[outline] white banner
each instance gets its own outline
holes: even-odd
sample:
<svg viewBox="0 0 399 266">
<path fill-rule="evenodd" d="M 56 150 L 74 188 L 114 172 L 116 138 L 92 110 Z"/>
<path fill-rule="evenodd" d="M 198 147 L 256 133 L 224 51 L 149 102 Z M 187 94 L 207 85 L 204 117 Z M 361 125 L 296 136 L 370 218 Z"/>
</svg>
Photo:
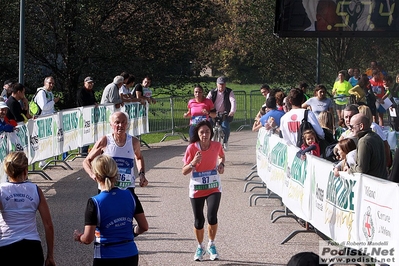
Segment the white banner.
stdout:
<svg viewBox="0 0 399 266">
<path fill-rule="evenodd" d="M 281 197 L 285 205 L 297 216 L 309 222 L 319 231 L 341 245 L 354 248 L 372 257 L 382 261 L 388 258 L 387 252 L 399 251 L 398 239 L 399 233 L 395 226 L 399 223 L 399 184 L 366 175 L 341 172 L 339 177 L 335 177 L 333 173 L 333 163 L 307 154 L 305 162 L 296 156 L 298 148 L 286 144 L 282 139 L 275 135 L 268 135 L 263 127 L 259 130 L 257 144 L 257 168 L 258 174 L 265 183 L 269 189 Z M 399 265 L 398 262 L 390 261 L 390 265 Z"/>
</svg>

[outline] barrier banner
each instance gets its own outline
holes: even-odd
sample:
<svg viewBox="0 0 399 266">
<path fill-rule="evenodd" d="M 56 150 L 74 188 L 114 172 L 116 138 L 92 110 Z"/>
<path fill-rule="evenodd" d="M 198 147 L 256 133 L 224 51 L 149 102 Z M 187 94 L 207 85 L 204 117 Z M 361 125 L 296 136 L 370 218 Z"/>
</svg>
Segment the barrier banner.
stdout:
<svg viewBox="0 0 399 266">
<path fill-rule="evenodd" d="M 48 115 L 50 116 L 45 116 L 34 119 L 34 120 L 30 119 L 27 124 L 30 138 L 30 147 L 28 155 L 29 164 L 32 164 L 34 162 L 46 159 L 61 153 L 56 153 L 57 143 L 57 130 L 55 120 L 53 115 Z"/>
<path fill-rule="evenodd" d="M 309 222 L 319 231 L 337 243 L 337 247 L 340 252 L 349 252 L 350 260 L 364 261 L 371 258 L 392 265 L 399 265 L 396 259 L 398 255 L 394 252 L 399 252 L 399 231 L 396 226 L 399 222 L 399 184 L 359 173 L 351 174 L 340 172 L 340 176 L 336 177 L 333 172 L 333 163 L 311 155 L 307 155 L 304 161 L 295 156 L 298 148 L 288 145 L 282 139 L 275 135 L 269 135 L 263 127 L 259 130 L 256 148 L 257 154 L 257 168 L 258 174 L 270 190 L 279 195 L 286 206 L 297 216 Z M 318 254 L 324 257 L 334 249 L 330 246 L 322 249 L 323 254 Z M 342 247 L 353 248 L 346 250 Z M 329 255 L 334 255 L 332 251 Z"/>
<path fill-rule="evenodd" d="M 149 133 L 148 122 L 148 111 L 149 105 L 147 101 L 146 105 L 142 105 L 139 103 L 125 103 L 121 110 L 128 114 L 129 122 L 129 127 L 128 132 L 130 135 L 137 136 L 147 133 Z"/>
<path fill-rule="evenodd" d="M 8 137 L 6 133 L 4 132 L 0 134 L 0 161 L 1 165 L 0 170 L 0 180 L 1 182 L 5 182 L 6 180 L 6 173 L 5 175 L 3 164 L 4 160 L 8 153 L 7 150 L 8 141 Z"/>
<path fill-rule="evenodd" d="M 311 193 L 311 215 L 309 222 L 320 231 L 324 234 L 330 237 L 339 243 L 351 241 L 358 239 L 357 231 L 358 219 L 355 207 L 358 206 L 356 201 L 359 197 L 359 191 L 361 184 L 361 179 L 360 174 L 351 175 L 341 171 L 339 177 L 334 176 L 333 167 L 332 163 L 324 160 L 317 160 L 317 164 L 313 165 L 314 171 L 314 175 Z"/>
<path fill-rule="evenodd" d="M 76 140 L 79 139 L 79 119 L 81 115 L 79 109 L 70 109 L 66 111 L 57 112 L 59 113 L 54 114 L 54 118 L 57 130 L 57 134 L 56 139 L 57 143 L 55 151 L 55 154 L 61 154 L 61 153 L 76 149 L 79 147 Z"/>
</svg>

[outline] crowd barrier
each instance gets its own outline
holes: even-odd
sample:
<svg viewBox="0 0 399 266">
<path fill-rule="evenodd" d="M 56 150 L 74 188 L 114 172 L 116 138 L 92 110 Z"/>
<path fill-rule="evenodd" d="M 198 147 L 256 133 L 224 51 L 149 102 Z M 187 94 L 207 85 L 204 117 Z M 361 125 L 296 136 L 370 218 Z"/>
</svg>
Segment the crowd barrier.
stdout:
<svg viewBox="0 0 399 266">
<path fill-rule="evenodd" d="M 335 177 L 333 173 L 333 164 L 326 160 L 310 155 L 306 155 L 306 160 L 302 160 L 296 156 L 298 148 L 287 144 L 282 139 L 275 135 L 269 135 L 267 131 L 263 129 L 259 130 L 256 149 L 258 174 L 262 180 L 271 191 L 279 196 L 286 207 L 298 217 L 306 221 L 323 234 L 340 245 L 358 250 L 374 250 L 372 257 L 384 262 L 387 257 L 387 251 L 399 252 L 399 233 L 397 229 L 399 222 L 399 188 L 397 183 L 358 173 L 353 175 L 341 171 L 339 177 Z M 395 262 L 389 261 L 388 265 L 399 265 L 397 261 Z M 377 246 L 383 249 L 372 249 Z"/>
<path fill-rule="evenodd" d="M 28 158 L 29 165 L 33 165 L 35 162 L 47 159 L 76 149 L 85 145 L 89 145 L 94 143 L 101 137 L 106 134 L 111 133 L 109 118 L 112 113 L 116 111 L 112 103 L 107 105 L 91 106 L 69 109 L 50 115 L 40 117 L 35 119 L 31 119 L 26 123 L 19 123 L 14 132 L 0 134 L 0 164 L 2 164 L 6 155 L 11 151 L 24 151 Z M 132 135 L 138 136 L 142 134 L 149 133 L 148 114 L 148 104 L 144 105 L 136 103 L 129 103 L 118 109 L 127 113 L 129 117 L 129 126 L 128 133 Z M 1 182 L 5 181 L 4 167 L 0 167 L 0 176 Z M 42 173 L 43 177 L 49 177 Z M 33 171 L 35 173 L 41 173 Z"/>
<path fill-rule="evenodd" d="M 157 103 L 150 106 L 148 115 L 149 117 L 149 126 L 151 133 L 168 131 L 161 140 L 162 141 L 169 136 L 180 136 L 182 139 L 187 140 L 183 133 L 175 131 L 178 129 L 184 129 L 189 127 L 189 118 L 185 118 L 183 114 L 188 111 L 187 106 L 189 100 L 193 98 L 193 95 L 189 95 L 185 96 L 173 96 L 162 98 L 157 98 Z M 238 124 L 240 128 L 247 126 L 252 126 L 252 118 L 254 118 L 256 114 L 252 115 L 251 109 L 248 113 L 248 102 L 247 93 L 244 91 L 234 91 L 237 104 L 237 109 L 232 123 Z M 259 103 L 255 109 L 259 110 L 266 99 L 257 90 L 257 94 L 251 95 L 251 97 L 257 98 L 256 103 Z M 253 108 L 253 102 L 250 98 L 250 108 Z"/>
</svg>

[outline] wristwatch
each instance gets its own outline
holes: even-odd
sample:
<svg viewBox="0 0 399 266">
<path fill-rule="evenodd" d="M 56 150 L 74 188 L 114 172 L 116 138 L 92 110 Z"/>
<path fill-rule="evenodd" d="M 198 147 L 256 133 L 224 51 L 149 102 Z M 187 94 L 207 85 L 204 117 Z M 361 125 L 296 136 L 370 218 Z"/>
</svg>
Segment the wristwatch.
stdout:
<svg viewBox="0 0 399 266">
<path fill-rule="evenodd" d="M 189 164 L 191 168 L 195 168 L 195 166 L 190 162 Z"/>
</svg>

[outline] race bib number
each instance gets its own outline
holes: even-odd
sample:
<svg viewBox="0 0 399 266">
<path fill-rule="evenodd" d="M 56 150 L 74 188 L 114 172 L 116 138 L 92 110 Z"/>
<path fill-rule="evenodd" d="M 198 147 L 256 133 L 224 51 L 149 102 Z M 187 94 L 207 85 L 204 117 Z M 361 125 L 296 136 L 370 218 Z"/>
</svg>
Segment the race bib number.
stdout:
<svg viewBox="0 0 399 266">
<path fill-rule="evenodd" d="M 198 172 L 193 172 L 192 175 L 193 179 L 194 191 L 211 189 L 214 188 L 218 188 L 219 186 L 219 176 L 216 170 L 215 170 L 210 171 Z"/>
<path fill-rule="evenodd" d="M 134 183 L 134 173 L 132 173 L 134 164 L 134 160 L 129 158 L 113 157 L 117 164 L 119 175 L 116 182 L 115 186 L 124 189 L 128 187 L 133 183 Z"/>
</svg>

